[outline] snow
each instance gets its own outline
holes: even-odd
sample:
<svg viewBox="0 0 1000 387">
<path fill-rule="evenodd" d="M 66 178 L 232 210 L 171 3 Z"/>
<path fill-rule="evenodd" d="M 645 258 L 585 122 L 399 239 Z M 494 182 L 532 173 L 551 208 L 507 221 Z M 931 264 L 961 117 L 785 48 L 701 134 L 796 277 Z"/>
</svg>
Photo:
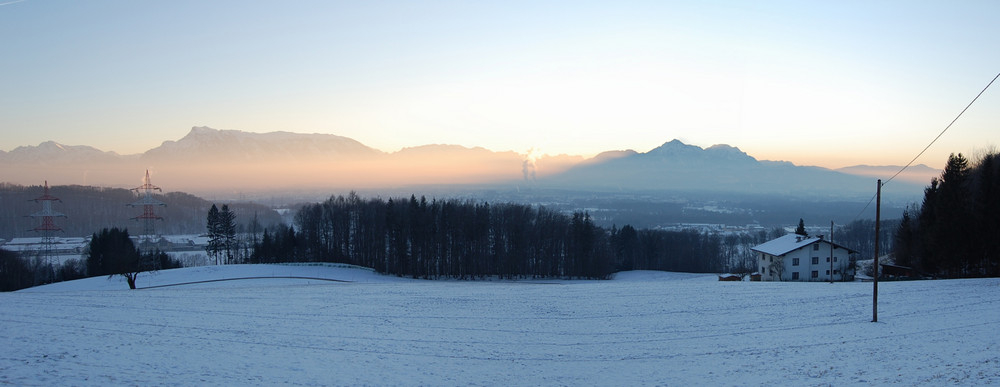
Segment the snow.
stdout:
<svg viewBox="0 0 1000 387">
<path fill-rule="evenodd" d="M 818 237 L 814 236 L 803 236 L 792 233 L 769 241 L 753 247 L 752 250 L 775 256 L 781 256 L 793 251 L 807 246 L 817 242 L 829 242 L 824 240 L 822 236 Z M 848 249 L 846 247 L 833 243 L 836 247 Z"/>
<path fill-rule="evenodd" d="M 315 264 L 302 263 L 296 264 L 206 266 L 178 269 L 173 269 L 139 274 L 137 281 L 137 288 L 182 287 L 186 288 L 257 287 L 264 283 L 275 286 L 318 284 L 339 281 L 358 283 L 409 281 L 404 278 L 380 275 L 370 269 L 344 264 Z M 21 290 L 21 293 L 91 291 L 97 290 L 108 291 L 127 289 L 128 285 L 123 277 L 119 276 L 109 278 L 102 276 L 67 282 L 63 282 Z"/>
<path fill-rule="evenodd" d="M 718 282 L 715 275 L 653 272 L 624 272 L 607 281 L 425 281 L 378 275 L 370 270 L 346 266 L 233 265 L 171 270 L 139 276 L 139 287 L 228 278 L 261 277 L 311 277 L 355 282 L 284 278 L 221 281 L 129 291 L 119 279 L 95 278 L 0 294 L 0 384 L 25 385 L 587 385 L 825 385 L 829 384 L 984 385 L 1000 383 L 1000 279 L 880 282 L 879 323 L 871 323 L 871 283 Z"/>
<path fill-rule="evenodd" d="M 4 250 L 24 252 L 36 251 L 41 249 L 45 241 L 45 237 L 18 237 L 12 239 L 8 242 L 2 244 Z M 58 251 L 75 251 L 77 255 L 88 245 L 89 239 L 82 237 L 51 237 L 52 249 Z"/>
<path fill-rule="evenodd" d="M 753 247 L 753 250 L 776 256 L 780 256 L 792 251 L 809 245 L 815 242 L 821 241 L 822 239 L 815 237 L 802 236 L 797 234 L 787 234 L 783 236 L 769 241 Z"/>
</svg>

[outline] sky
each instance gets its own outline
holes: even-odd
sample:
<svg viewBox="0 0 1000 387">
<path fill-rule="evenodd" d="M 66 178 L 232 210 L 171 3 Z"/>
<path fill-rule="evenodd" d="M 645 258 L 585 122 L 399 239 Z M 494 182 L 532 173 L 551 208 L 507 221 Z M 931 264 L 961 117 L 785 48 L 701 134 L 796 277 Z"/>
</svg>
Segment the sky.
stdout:
<svg viewBox="0 0 1000 387">
<path fill-rule="evenodd" d="M 345 136 L 386 152 L 427 144 L 451 144 L 524 153 L 592 156 L 602 151 L 630 149 L 645 152 L 673 139 L 700 146 L 729 143 L 757 158 L 836 168 L 853 165 L 904 165 L 917 155 L 1000 71 L 1000 1 L 493 1 L 120 1 L 0 0 L 0 151 L 51 140 L 68 145 L 88 145 L 122 154 L 139 153 L 184 136 L 194 126 L 261 132 L 327 133 Z M 950 153 L 973 153 L 1000 144 L 1000 85 L 993 85 L 917 162 L 941 168 Z"/>
</svg>

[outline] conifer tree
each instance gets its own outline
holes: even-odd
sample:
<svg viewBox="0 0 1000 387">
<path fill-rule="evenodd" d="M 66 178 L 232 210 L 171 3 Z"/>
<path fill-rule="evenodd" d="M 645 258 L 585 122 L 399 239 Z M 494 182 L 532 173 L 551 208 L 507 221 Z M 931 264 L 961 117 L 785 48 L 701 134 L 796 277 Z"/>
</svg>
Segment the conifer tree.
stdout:
<svg viewBox="0 0 1000 387">
<path fill-rule="evenodd" d="M 976 172 L 973 177 L 975 199 L 972 212 L 975 217 L 974 230 L 970 236 L 979 242 L 974 250 L 971 258 L 979 269 L 981 275 L 992 277 L 1000 277 L 1000 240 L 997 236 L 1000 231 L 1000 152 L 995 149 L 982 156 L 975 168 Z"/>
<path fill-rule="evenodd" d="M 946 275 L 954 277 L 966 275 L 967 261 L 970 254 L 969 248 L 972 242 L 968 238 L 971 231 L 970 225 L 972 220 L 969 184 L 969 173 L 968 160 L 960 153 L 950 155 L 941 179 L 936 205 L 939 219 L 936 232 L 938 240 L 942 242 L 935 258 L 941 263 Z"/>
<path fill-rule="evenodd" d="M 806 236 L 808 235 L 805 229 L 804 222 L 804 220 L 800 218 L 800 220 L 797 227 L 795 231 L 795 234 Z"/>
<path fill-rule="evenodd" d="M 894 249 L 895 263 L 904 266 L 915 266 L 917 253 L 916 252 L 917 231 L 915 223 L 911 216 L 912 209 L 907 208 L 903 213 L 902 217 L 894 235 Z"/>
<path fill-rule="evenodd" d="M 235 213 L 230 210 L 228 204 L 224 204 L 218 214 L 218 231 L 221 241 L 221 247 L 224 253 L 226 264 L 234 263 L 234 257 L 238 247 L 236 241 L 236 236 Z"/>
<path fill-rule="evenodd" d="M 223 244 L 220 227 L 220 214 L 218 208 L 214 203 L 209 210 L 207 216 L 207 235 L 209 239 L 207 246 L 205 248 L 208 255 L 215 259 L 215 264 L 220 264 L 219 259 Z"/>
<path fill-rule="evenodd" d="M 996 164 L 1000 154 L 993 150 L 983 155 L 973 167 L 962 154 L 952 154 L 940 178 L 934 178 L 924 192 L 924 198 L 919 211 L 908 212 L 902 223 L 910 222 L 911 228 L 900 227 L 895 233 L 897 262 L 908 262 L 924 273 L 936 276 L 953 277 L 1000 276 L 1000 243 L 996 237 L 1000 231 L 1000 198 L 997 194 L 1000 188 L 995 176 L 1000 172 L 1000 167 Z"/>
</svg>

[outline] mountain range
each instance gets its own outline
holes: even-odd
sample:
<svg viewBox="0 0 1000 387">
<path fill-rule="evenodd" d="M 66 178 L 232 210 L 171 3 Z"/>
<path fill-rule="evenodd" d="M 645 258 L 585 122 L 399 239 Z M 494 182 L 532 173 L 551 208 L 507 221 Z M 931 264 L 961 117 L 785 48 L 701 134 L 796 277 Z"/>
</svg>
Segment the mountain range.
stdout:
<svg viewBox="0 0 1000 387">
<path fill-rule="evenodd" d="M 592 158 L 563 155 L 532 158 L 516 152 L 495 152 L 479 147 L 471 148 L 454 145 L 425 145 L 388 153 L 367 146 L 350 138 L 327 134 L 304 134 L 285 132 L 258 133 L 195 127 L 178 141 L 165 141 L 159 146 L 140 154 L 122 155 L 82 145 L 68 146 L 49 141 L 33 146 L 22 146 L 8 152 L 0 151 L 1 181 L 19 184 L 39 184 L 43 179 L 55 184 L 71 184 L 119 187 L 139 185 L 145 170 L 149 170 L 154 183 L 164 188 L 217 196 L 236 193 L 357 189 L 372 190 L 420 185 L 490 185 L 528 188 L 630 192 L 669 191 L 724 192 L 758 194 L 810 195 L 814 197 L 849 197 L 870 195 L 875 184 L 872 176 L 889 176 L 899 168 L 860 166 L 834 170 L 816 167 L 797 166 L 789 162 L 759 160 L 730 145 L 719 145 L 703 148 L 673 140 L 647 152 L 628 150 L 607 151 Z M 911 169 L 919 172 L 915 183 L 900 181 L 897 190 L 917 195 L 930 178 L 940 172 L 922 165 Z"/>
</svg>

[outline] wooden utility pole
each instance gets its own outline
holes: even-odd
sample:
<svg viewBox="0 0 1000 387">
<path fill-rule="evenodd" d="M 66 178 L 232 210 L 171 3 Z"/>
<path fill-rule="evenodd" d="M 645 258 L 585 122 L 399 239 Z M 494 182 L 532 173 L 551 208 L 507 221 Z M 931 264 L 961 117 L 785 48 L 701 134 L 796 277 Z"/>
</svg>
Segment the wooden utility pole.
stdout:
<svg viewBox="0 0 1000 387">
<path fill-rule="evenodd" d="M 834 248 L 833 241 L 834 223 L 831 219 L 830 236 L 830 241 L 829 239 L 830 247 L 830 259 L 829 257 L 830 265 L 830 283 L 833 284 L 834 282 Z"/>
<path fill-rule="evenodd" d="M 875 227 L 875 244 L 874 249 L 875 255 L 873 267 L 873 315 L 872 322 L 877 322 L 878 285 L 879 271 L 879 245 L 880 223 L 880 209 L 881 183 L 881 179 L 878 179 L 877 185 Z"/>
</svg>

